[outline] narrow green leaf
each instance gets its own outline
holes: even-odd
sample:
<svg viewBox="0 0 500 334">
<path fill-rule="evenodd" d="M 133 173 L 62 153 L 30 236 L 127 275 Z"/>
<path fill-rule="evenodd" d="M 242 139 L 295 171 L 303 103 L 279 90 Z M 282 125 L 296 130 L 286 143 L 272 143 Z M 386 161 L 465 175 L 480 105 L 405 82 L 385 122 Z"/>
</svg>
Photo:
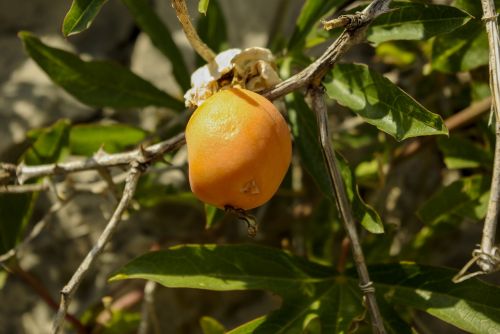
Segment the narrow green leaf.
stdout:
<svg viewBox="0 0 500 334">
<path fill-rule="evenodd" d="M 295 29 L 288 44 L 288 50 L 299 50 L 303 45 L 306 37 L 314 26 L 317 24 L 320 19 L 330 13 L 343 4 L 346 0 L 306 0 L 297 19 Z"/>
<path fill-rule="evenodd" d="M 438 146 L 444 155 L 444 161 L 448 169 L 474 168 L 482 166 L 487 168 L 492 165 L 493 157 L 491 152 L 467 139 L 455 135 L 448 138 L 442 137 L 438 138 Z"/>
<path fill-rule="evenodd" d="M 400 263 L 402 264 L 378 265 L 369 267 L 370 277 L 374 281 L 378 294 L 383 296 L 391 303 L 407 306 L 424 311 L 470 333 L 485 334 L 497 334 L 500 327 L 500 288 L 475 279 L 471 279 L 458 284 L 453 283 L 452 278 L 458 271 L 450 269 L 426 266 L 410 263 Z"/>
<path fill-rule="evenodd" d="M 12 194 L 6 193 L 0 195 L 0 254 L 5 253 L 16 245 L 30 219 L 34 205 L 38 197 L 38 193 L 32 193 Z M 33 141 L 28 150 L 23 155 L 22 159 L 26 165 L 35 165 L 54 162 L 58 160 L 60 156 L 68 145 L 69 129 L 69 122 L 66 120 L 60 120 L 52 126 L 47 128 L 31 131 L 27 137 Z"/>
<path fill-rule="evenodd" d="M 432 59 L 431 64 L 433 69 L 448 73 L 463 71 L 468 71 L 481 66 L 488 64 L 488 44 L 486 32 L 482 21 L 478 19 L 473 19 L 463 26 L 450 33 L 437 36 L 432 45 Z"/>
<path fill-rule="evenodd" d="M 465 217 L 475 216 L 478 220 L 484 218 L 486 211 L 481 199 L 489 191 L 490 179 L 482 175 L 475 175 L 460 179 L 439 190 L 426 201 L 419 210 L 417 214 L 422 221 L 427 224 L 437 224 L 441 222 L 450 222 L 455 221 L 458 223 Z"/>
<path fill-rule="evenodd" d="M 204 204 L 205 213 L 206 221 L 205 228 L 208 229 L 212 228 L 212 227 L 225 217 L 225 211 L 221 210 L 214 206 L 208 204 Z"/>
<path fill-rule="evenodd" d="M 176 110 L 184 110 L 184 103 L 174 98 L 157 88 L 147 81 L 134 74 L 129 70 L 111 62 L 99 61 L 84 61 L 74 54 L 55 48 L 50 47 L 42 43 L 39 39 L 29 32 L 18 33 L 29 55 L 49 76 L 53 81 L 83 103 L 91 106 L 100 107 L 128 108 L 133 107 L 143 107 L 151 105 L 167 107 Z"/>
<path fill-rule="evenodd" d="M 109 153 L 114 153 L 119 152 L 138 144 L 145 139 L 147 132 L 141 129 L 122 124 L 110 124 L 106 125 L 100 124 L 87 124 L 83 125 L 76 125 L 71 127 L 69 141 L 71 153 L 74 155 L 90 156 L 96 153 L 100 148 Z"/>
<path fill-rule="evenodd" d="M 185 287 L 225 291 L 230 290 L 263 289 L 275 292 L 281 295 L 285 301 L 280 309 L 266 316 L 264 321 L 256 320 L 238 328 L 234 333 L 250 333 L 248 327 L 252 328 L 252 333 L 302 332 L 303 328 L 309 327 L 312 316 L 320 317 L 322 328 L 325 333 L 338 333 L 346 331 L 355 317 L 363 313 L 360 294 L 356 285 L 342 278 L 336 279 L 331 269 L 317 265 L 279 250 L 259 246 L 243 245 L 218 246 L 214 245 L 186 245 L 188 246 L 173 247 L 168 250 L 145 254 L 126 265 L 111 280 L 135 278 L 150 279 L 168 287 Z"/>
<path fill-rule="evenodd" d="M 342 177 L 345 183 L 345 186 L 349 201 L 351 202 L 354 218 L 361 223 L 364 228 L 370 232 L 378 234 L 380 233 L 384 233 L 384 227 L 381 219 L 377 212 L 370 206 L 366 204 L 360 196 L 357 184 L 355 182 L 355 175 L 348 165 L 346 160 L 339 154 L 337 154 L 337 158 L 341 171 Z"/>
<path fill-rule="evenodd" d="M 329 198 L 331 202 L 335 205 L 335 200 L 332 187 L 319 141 L 319 132 L 313 112 L 309 108 L 303 99 L 298 93 L 293 93 L 285 97 L 289 118 L 292 125 L 292 132 L 304 166 L 308 173 L 312 176 L 322 193 Z M 351 203 L 355 219 L 359 221 L 369 231 L 373 233 L 384 233 L 383 225 L 378 214 L 361 199 L 354 177 L 352 173 L 344 159 L 340 157 L 338 160 L 342 169 L 342 176 L 346 185 L 349 200 Z"/>
<path fill-rule="evenodd" d="M 89 28 L 95 18 L 99 12 L 101 8 L 108 0 L 73 0 L 72 4 L 69 10 L 64 19 L 62 29 L 63 35 L 66 37 L 79 33 Z"/>
<path fill-rule="evenodd" d="M 222 334 L 226 333 L 226 330 L 224 326 L 215 319 L 211 317 L 205 316 L 200 319 L 200 325 L 204 334 Z"/>
<path fill-rule="evenodd" d="M 324 82 L 328 96 L 357 113 L 366 121 L 399 140 L 419 136 L 449 134 L 441 117 L 429 111 L 388 79 L 372 70 L 365 65 L 351 64 L 337 64 L 333 71 L 333 78 Z"/>
<path fill-rule="evenodd" d="M 209 0 L 199 0 L 198 5 L 198 10 L 200 14 L 206 15 L 208 8 L 209 4 Z"/>
<path fill-rule="evenodd" d="M 308 107 L 301 95 L 297 93 L 285 95 L 285 100 L 295 145 L 298 150 L 305 169 L 312 177 L 316 183 L 319 189 L 331 202 L 335 202 L 332 192 L 333 190 L 321 149 L 321 145 L 319 141 L 319 130 L 317 126 L 315 117 L 312 110 Z"/>
<path fill-rule="evenodd" d="M 136 278 L 151 279 L 167 287 L 206 289 L 224 291 L 230 290 L 263 289 L 275 292 L 282 296 L 283 303 L 280 309 L 236 328 L 229 333 L 301 333 L 319 318 L 323 333 L 342 333 L 348 330 L 353 320 L 365 313 L 355 268 L 350 269 L 343 275 L 337 274 L 330 268 L 318 265 L 276 249 L 247 245 L 188 245 L 175 247 L 168 250 L 145 254 L 129 263 L 114 276 L 112 280 Z M 380 299 L 384 299 L 392 305 L 401 305 L 424 311 L 471 333 L 496 333 L 500 322 L 500 288 L 474 279 L 458 284 L 452 283 L 451 278 L 456 274 L 455 270 L 420 265 L 413 263 L 397 263 L 369 266 L 370 275 Z M 386 320 L 394 331 L 401 330 L 397 333 L 407 333 L 409 328 L 399 321 L 399 325 Z M 382 307 L 386 315 L 387 308 Z M 385 306 L 384 300 L 380 305 Z"/>
<path fill-rule="evenodd" d="M 167 287 L 180 287 L 227 291 L 234 290 L 263 289 L 286 295 L 292 289 L 298 289 L 306 293 L 317 283 L 331 280 L 331 270 L 313 264 L 284 252 L 280 252 L 271 248 L 248 245 L 230 246 L 204 245 L 187 245 L 174 247 L 167 250 L 148 253 L 130 262 L 111 278 L 111 280 L 138 278 L 152 280 Z M 186 261 L 187 257 L 191 261 Z"/>
<path fill-rule="evenodd" d="M 376 44 L 386 41 L 393 40 L 424 40 L 442 33 L 447 33 L 452 31 L 466 23 L 471 18 L 468 14 L 457 8 L 449 6 L 418 3 L 402 2 L 398 2 L 393 5 L 394 9 L 376 18 L 369 28 L 367 34 L 367 39 Z"/>
<path fill-rule="evenodd" d="M 155 47 L 159 50 L 169 59 L 172 64 L 172 69 L 174 77 L 184 91 L 188 90 L 190 87 L 190 74 L 181 52 L 173 40 L 170 32 L 167 27 L 156 13 L 148 0 L 122 0 L 133 16 L 137 24 L 143 32 L 147 34 Z"/>
<path fill-rule="evenodd" d="M 198 20 L 197 25 L 197 31 L 200 37 L 214 52 L 218 53 L 228 48 L 228 37 L 226 19 L 218 1 L 216 0 L 211 0 L 209 6 L 209 14 L 205 16 L 201 16 Z M 205 64 L 205 61 L 198 55 L 196 55 L 196 62 L 197 66 L 201 66 Z"/>
<path fill-rule="evenodd" d="M 385 299 L 381 293 L 377 297 L 377 302 L 384 324 L 387 333 L 392 334 L 413 334 L 411 326 L 404 321 L 396 311 L 393 306 L 388 303 Z"/>
</svg>

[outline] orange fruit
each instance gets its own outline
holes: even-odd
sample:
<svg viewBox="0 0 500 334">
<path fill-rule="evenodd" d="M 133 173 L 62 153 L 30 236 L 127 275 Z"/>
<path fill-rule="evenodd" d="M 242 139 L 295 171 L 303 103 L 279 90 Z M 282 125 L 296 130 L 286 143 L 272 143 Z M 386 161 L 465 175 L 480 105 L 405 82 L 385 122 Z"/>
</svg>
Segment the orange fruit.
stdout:
<svg viewBox="0 0 500 334">
<path fill-rule="evenodd" d="M 188 122 L 185 133 L 188 155 L 190 187 L 193 192 L 203 202 L 222 208 L 229 206 L 240 209 L 248 210 L 264 204 L 275 194 L 287 171 L 291 160 L 291 137 L 285 120 L 273 104 L 261 95 L 245 89 L 231 88 L 217 92 L 196 109 Z"/>
</svg>

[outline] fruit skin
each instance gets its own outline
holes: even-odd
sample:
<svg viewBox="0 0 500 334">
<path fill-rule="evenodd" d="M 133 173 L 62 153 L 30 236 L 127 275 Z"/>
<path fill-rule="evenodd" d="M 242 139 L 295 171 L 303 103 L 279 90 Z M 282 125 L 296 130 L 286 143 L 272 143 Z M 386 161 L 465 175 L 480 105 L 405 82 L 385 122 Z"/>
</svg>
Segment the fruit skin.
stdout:
<svg viewBox="0 0 500 334">
<path fill-rule="evenodd" d="M 202 201 L 220 208 L 227 206 L 247 210 L 260 206 L 269 200 L 276 192 L 285 175 L 290 164 L 292 148 L 290 132 L 283 117 L 272 103 L 261 95 L 248 90 L 237 88 L 231 88 L 216 93 L 195 110 L 188 123 L 185 132 L 188 155 L 190 187 L 194 194 Z"/>
</svg>

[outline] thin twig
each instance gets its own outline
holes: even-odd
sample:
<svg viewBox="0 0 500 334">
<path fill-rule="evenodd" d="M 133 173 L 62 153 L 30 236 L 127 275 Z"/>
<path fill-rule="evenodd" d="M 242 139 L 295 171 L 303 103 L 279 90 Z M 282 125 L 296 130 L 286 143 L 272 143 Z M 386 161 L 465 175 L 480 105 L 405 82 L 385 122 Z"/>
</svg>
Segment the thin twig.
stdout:
<svg viewBox="0 0 500 334">
<path fill-rule="evenodd" d="M 185 0 L 172 0 L 172 5 L 180 22 L 184 32 L 189 42 L 193 48 L 206 62 L 210 64 L 214 61 L 216 55 L 201 39 L 195 29 L 191 21 L 188 10 L 186 6 Z"/>
<path fill-rule="evenodd" d="M 339 59 L 343 55 L 353 46 L 362 40 L 367 27 L 375 18 L 386 11 L 391 0 L 375 0 L 361 12 L 351 16 L 349 24 L 342 33 L 323 54 L 307 67 L 303 70 L 272 88 L 263 92 L 262 95 L 272 100 L 307 86 L 311 84 L 318 85 L 324 76 Z"/>
<path fill-rule="evenodd" d="M 496 252 L 495 243 L 495 237 L 499 211 L 500 207 L 500 112 L 500 46 L 499 33 L 497 21 L 497 14 L 495 8 L 494 0 L 482 0 L 483 16 L 483 20 L 485 21 L 489 44 L 490 88 L 492 95 L 493 103 L 493 107 L 496 117 L 496 143 L 493 173 L 492 178 L 490 197 L 482 235 L 481 248 L 482 256 L 477 262 L 483 271 L 488 273 L 493 271 L 498 263 L 495 263 Z"/>
<path fill-rule="evenodd" d="M 490 195 L 482 235 L 481 243 L 478 249 L 473 250 L 473 259 L 468 262 L 453 279 L 454 282 L 460 282 L 468 278 L 483 274 L 492 273 L 500 268 L 500 252 L 499 248 L 495 246 L 495 238 L 500 208 L 500 42 L 495 5 L 493 0 L 481 0 L 483 12 L 483 21 L 485 22 L 489 46 L 489 59 L 490 87 L 492 98 L 492 110 L 495 116 L 495 131 L 496 135 L 494 161 Z M 468 270 L 475 262 L 481 270 L 468 274 Z"/>
<path fill-rule="evenodd" d="M 150 320 L 154 323 L 155 314 L 154 309 L 154 295 L 156 288 L 156 283 L 153 281 L 147 281 L 144 288 L 144 298 L 141 311 L 141 321 L 138 329 L 136 334 L 148 334 L 149 330 L 149 326 Z"/>
<path fill-rule="evenodd" d="M 325 161 L 327 165 L 330 179 L 342 220 L 351 244 L 351 248 L 359 278 L 361 290 L 364 294 L 374 333 L 381 334 L 386 333 L 378 305 L 375 296 L 375 289 L 369 275 L 360 243 L 356 228 L 356 224 L 354 219 L 340 171 L 339 165 L 332 147 L 328 127 L 328 121 L 327 108 L 324 99 L 324 91 L 323 87 L 311 87 L 308 91 L 312 101 L 312 108 L 315 112 L 320 132 L 320 140 Z"/>
<path fill-rule="evenodd" d="M 131 166 L 125 186 L 122 197 L 107 225 L 94 246 L 82 262 L 66 286 L 61 291 L 61 299 L 58 312 L 54 321 L 53 328 L 53 334 L 59 333 L 62 328 L 63 322 L 69 305 L 76 290 L 87 273 L 95 260 L 98 257 L 113 234 L 121 219 L 122 215 L 131 201 L 135 192 L 143 167 L 139 162 L 132 162 Z"/>
<path fill-rule="evenodd" d="M 127 165 L 134 161 L 141 163 L 146 163 L 156 159 L 160 159 L 164 153 L 177 149 L 185 143 L 184 133 L 181 133 L 169 139 L 150 146 L 146 148 L 138 148 L 132 151 L 113 154 L 109 154 L 101 152 L 88 159 L 51 164 L 32 166 L 21 164 L 16 167 L 14 174 L 12 168 L 5 168 L 2 170 L 10 175 L 6 176 L 4 174 L 4 179 L 0 179 L 1 182 L 7 178 L 12 178 L 16 179 L 22 184 L 28 180 L 33 178 L 51 175 L 59 175 L 88 170 L 94 170 L 102 168 L 121 166 Z"/>
<path fill-rule="evenodd" d="M 58 310 L 58 306 L 56 302 L 52 297 L 49 292 L 37 277 L 21 268 L 16 260 L 12 263 L 9 263 L 9 265 L 5 265 L 8 271 L 9 271 L 19 278 L 27 285 L 34 290 L 47 305 L 54 310 Z M 81 334 L 85 334 L 89 332 L 81 322 L 74 316 L 70 314 L 65 314 L 66 320 L 72 324 L 77 333 Z"/>
</svg>

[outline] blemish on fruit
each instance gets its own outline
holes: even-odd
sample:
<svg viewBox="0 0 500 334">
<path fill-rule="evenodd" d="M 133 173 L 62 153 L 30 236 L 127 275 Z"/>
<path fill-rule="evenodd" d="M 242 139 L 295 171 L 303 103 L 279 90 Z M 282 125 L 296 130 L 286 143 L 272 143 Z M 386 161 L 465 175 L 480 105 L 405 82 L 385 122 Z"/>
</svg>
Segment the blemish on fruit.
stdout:
<svg viewBox="0 0 500 334">
<path fill-rule="evenodd" d="M 241 189 L 241 193 L 242 192 L 246 194 L 250 194 L 255 195 L 260 193 L 260 190 L 255 180 L 253 179 L 244 184 L 246 185 L 244 185 Z"/>
</svg>

